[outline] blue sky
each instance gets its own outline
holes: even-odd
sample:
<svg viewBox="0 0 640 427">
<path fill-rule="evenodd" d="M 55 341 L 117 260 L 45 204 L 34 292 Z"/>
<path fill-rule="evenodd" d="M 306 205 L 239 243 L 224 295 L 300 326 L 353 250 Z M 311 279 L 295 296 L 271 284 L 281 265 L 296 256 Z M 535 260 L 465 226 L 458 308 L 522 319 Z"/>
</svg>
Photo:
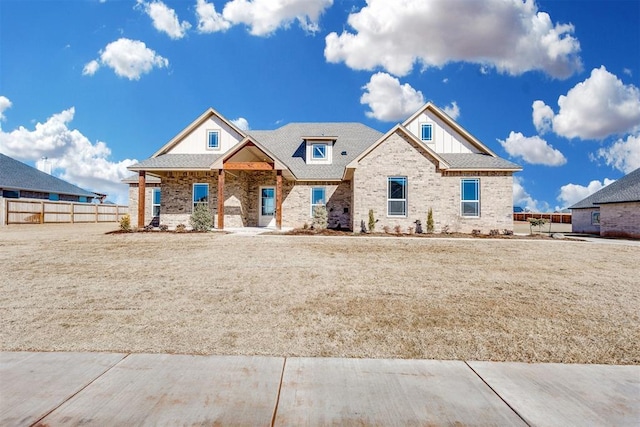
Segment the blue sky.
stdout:
<svg viewBox="0 0 640 427">
<path fill-rule="evenodd" d="M 523 166 L 514 183 L 514 204 L 544 211 L 566 207 L 640 166 L 640 0 L 528 0 L 367 0 L 185 0 L 181 1 L 91 0 L 41 1 L 3 0 L 0 4 L 0 152 L 32 165 L 44 155 L 52 162 L 54 174 L 89 190 L 109 193 L 109 199 L 126 204 L 126 188 L 119 180 L 130 175 L 126 167 L 151 155 L 209 107 L 248 129 L 273 129 L 290 122 L 359 121 L 384 132 L 431 100 L 498 154 Z"/>
</svg>

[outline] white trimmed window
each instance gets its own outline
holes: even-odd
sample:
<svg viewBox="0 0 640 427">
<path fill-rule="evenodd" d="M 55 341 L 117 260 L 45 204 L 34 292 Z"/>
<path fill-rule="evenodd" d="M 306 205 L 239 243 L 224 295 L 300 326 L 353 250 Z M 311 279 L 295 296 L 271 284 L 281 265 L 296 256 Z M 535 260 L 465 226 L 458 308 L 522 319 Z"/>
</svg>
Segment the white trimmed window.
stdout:
<svg viewBox="0 0 640 427">
<path fill-rule="evenodd" d="M 311 203 L 310 216 L 313 217 L 314 215 L 314 211 L 316 207 L 325 206 L 326 204 L 326 191 L 325 187 L 311 187 Z"/>
<path fill-rule="evenodd" d="M 332 143 L 323 141 L 307 141 L 306 154 L 307 164 L 332 164 Z"/>
<path fill-rule="evenodd" d="M 422 124 L 421 125 L 421 140 L 427 142 L 431 142 L 433 138 L 433 133 L 432 124 L 428 124 L 424 123 Z"/>
<path fill-rule="evenodd" d="M 461 216 L 466 217 L 480 217 L 480 181 L 477 177 L 472 179 L 461 179 Z"/>
<path fill-rule="evenodd" d="M 209 196 L 209 185 L 206 183 L 193 183 L 193 205 L 194 211 L 197 204 L 207 204 Z"/>
<path fill-rule="evenodd" d="M 598 211 L 593 211 L 591 214 L 591 224 L 594 225 L 600 225 L 600 212 Z"/>
<path fill-rule="evenodd" d="M 407 217 L 407 177 L 388 177 L 388 187 L 387 210 L 387 215 L 391 217 Z"/>
<path fill-rule="evenodd" d="M 208 130 L 207 133 L 207 148 L 211 150 L 216 150 L 220 149 L 220 132 L 217 130 Z"/>
<path fill-rule="evenodd" d="M 160 197 L 161 191 L 160 193 L 160 188 L 153 188 L 152 191 L 153 191 L 152 198 L 152 216 L 157 218 L 160 214 Z"/>
</svg>

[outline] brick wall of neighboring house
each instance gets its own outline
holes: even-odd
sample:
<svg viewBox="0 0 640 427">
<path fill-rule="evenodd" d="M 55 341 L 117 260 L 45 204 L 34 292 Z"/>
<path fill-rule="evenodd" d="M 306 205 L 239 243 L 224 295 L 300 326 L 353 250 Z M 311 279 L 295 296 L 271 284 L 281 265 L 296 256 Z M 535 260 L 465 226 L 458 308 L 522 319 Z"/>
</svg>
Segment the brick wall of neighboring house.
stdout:
<svg viewBox="0 0 640 427">
<path fill-rule="evenodd" d="M 592 214 L 595 212 L 600 212 L 599 208 L 595 207 L 594 208 L 572 209 L 571 221 L 573 233 L 600 234 L 600 225 L 592 223 Z"/>
<path fill-rule="evenodd" d="M 640 238 L 640 202 L 628 202 L 624 203 L 609 203 L 600 205 L 600 235 L 607 237 L 623 237 Z"/>
<path fill-rule="evenodd" d="M 511 172 L 483 172 L 443 173 L 437 169 L 437 161 L 431 159 L 422 147 L 396 133 L 392 135 L 364 158 L 360 162 L 354 173 L 353 188 L 354 197 L 352 222 L 354 230 L 359 231 L 361 219 L 368 225 L 368 213 L 371 208 L 377 221 L 376 231 L 382 231 L 385 225 L 393 230 L 396 225 L 400 226 L 403 232 L 407 232 L 409 227 L 415 227 L 415 221 L 420 220 L 425 231 L 428 209 L 432 207 L 435 232 L 439 232 L 446 228 L 450 230 L 468 233 L 477 228 L 486 234 L 492 229 L 513 230 L 512 199 L 512 190 L 513 180 Z M 387 179 L 393 176 L 407 177 L 407 217 L 391 217 L 387 215 Z M 464 178 L 480 178 L 480 218 L 464 218 L 460 216 L 460 179 Z"/>
</svg>

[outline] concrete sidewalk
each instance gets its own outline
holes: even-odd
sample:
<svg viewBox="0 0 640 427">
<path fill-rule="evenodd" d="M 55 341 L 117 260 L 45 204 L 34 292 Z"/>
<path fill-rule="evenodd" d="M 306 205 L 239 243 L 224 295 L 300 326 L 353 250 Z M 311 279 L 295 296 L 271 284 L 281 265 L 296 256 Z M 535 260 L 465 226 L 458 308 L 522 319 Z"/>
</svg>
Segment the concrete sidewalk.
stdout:
<svg viewBox="0 0 640 427">
<path fill-rule="evenodd" d="M 409 360 L 168 355 L 162 354 L 60 353 L 0 352 L 0 426 L 31 426 L 87 425 L 104 426 L 157 425 L 244 425 L 250 426 L 355 425 L 405 426 L 410 425 L 528 425 L 551 426 L 586 425 L 640 426 L 640 366 L 579 365 Z"/>
</svg>

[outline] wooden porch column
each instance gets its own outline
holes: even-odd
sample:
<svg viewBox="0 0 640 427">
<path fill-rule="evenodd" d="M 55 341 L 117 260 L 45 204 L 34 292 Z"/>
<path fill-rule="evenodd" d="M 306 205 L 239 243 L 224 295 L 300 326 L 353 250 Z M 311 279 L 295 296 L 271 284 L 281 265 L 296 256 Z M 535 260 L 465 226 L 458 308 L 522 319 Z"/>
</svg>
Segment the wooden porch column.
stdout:
<svg viewBox="0 0 640 427">
<path fill-rule="evenodd" d="M 276 223 L 276 227 L 279 231 L 282 226 L 282 170 L 277 170 L 276 181 L 276 218 L 275 216 Z"/>
<path fill-rule="evenodd" d="M 223 169 L 218 170 L 218 190 L 217 195 L 218 207 L 217 212 L 218 210 L 218 223 L 217 227 L 221 230 L 224 229 L 224 189 L 225 173 Z"/>
<path fill-rule="evenodd" d="M 146 184 L 146 171 L 139 171 L 139 181 L 138 185 L 139 189 L 138 200 L 138 225 L 137 223 L 138 228 L 144 228 L 145 224 L 145 206 Z"/>
</svg>

